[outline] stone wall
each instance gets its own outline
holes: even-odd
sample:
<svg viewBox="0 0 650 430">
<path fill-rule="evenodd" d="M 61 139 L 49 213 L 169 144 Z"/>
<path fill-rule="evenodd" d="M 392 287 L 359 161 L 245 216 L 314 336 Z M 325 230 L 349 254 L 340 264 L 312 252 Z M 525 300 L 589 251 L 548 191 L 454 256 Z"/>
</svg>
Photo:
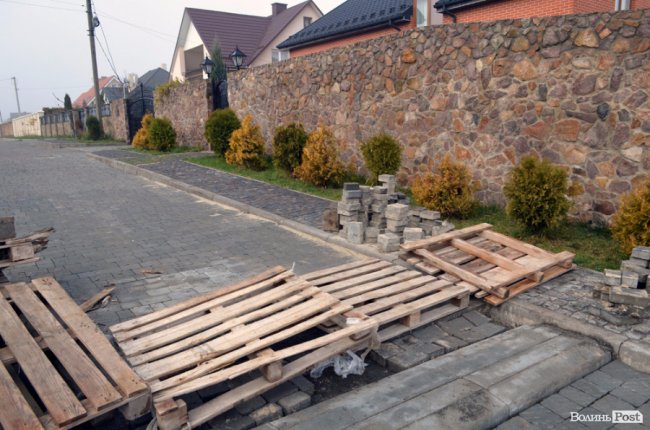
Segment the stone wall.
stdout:
<svg viewBox="0 0 650 430">
<path fill-rule="evenodd" d="M 10 121 L 6 121 L 8 122 L 0 123 L 0 137 L 12 137 L 14 136 L 13 129 L 13 123 Z"/>
<path fill-rule="evenodd" d="M 111 136 L 113 139 L 125 141 L 128 139 L 128 131 L 126 115 L 126 99 L 118 99 L 111 101 L 110 106 L 111 116 L 102 116 L 102 124 L 104 133 Z"/>
<path fill-rule="evenodd" d="M 177 135 L 177 144 L 181 146 L 187 146 L 200 147 L 204 149 L 209 149 L 209 145 L 204 137 L 204 126 L 212 107 L 209 81 L 198 79 L 187 81 L 176 87 L 169 88 L 164 95 L 155 97 L 155 116 L 159 118 L 165 117 L 171 120 Z"/>
<path fill-rule="evenodd" d="M 360 166 L 359 142 L 382 129 L 396 136 L 404 149 L 399 181 L 406 184 L 418 173 L 432 169 L 436 157 L 448 152 L 469 165 L 483 189 L 477 195 L 484 201 L 503 203 L 502 185 L 513 164 L 526 154 L 538 154 L 566 167 L 572 180 L 582 185 L 584 192 L 575 198 L 574 212 L 583 219 L 603 222 L 615 211 L 620 195 L 650 172 L 650 10 L 424 27 L 276 64 L 244 70 L 230 75 L 229 101 L 239 115 L 252 114 L 270 141 L 274 126 L 298 120 L 311 130 L 320 122 L 332 127 L 345 146 L 344 157 Z"/>
</svg>

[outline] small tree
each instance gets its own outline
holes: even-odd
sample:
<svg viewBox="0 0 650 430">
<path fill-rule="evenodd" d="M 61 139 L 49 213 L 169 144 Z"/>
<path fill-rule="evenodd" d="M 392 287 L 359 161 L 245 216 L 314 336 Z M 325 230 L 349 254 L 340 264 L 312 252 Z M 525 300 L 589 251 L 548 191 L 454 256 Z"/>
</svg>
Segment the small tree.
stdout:
<svg viewBox="0 0 650 430">
<path fill-rule="evenodd" d="M 295 170 L 294 174 L 300 179 L 318 186 L 324 187 L 330 185 L 336 185 L 341 183 L 345 174 L 345 170 L 343 165 L 339 158 L 339 151 L 340 143 L 331 131 L 322 125 L 318 125 L 320 126 L 310 134 L 307 142 L 303 151 L 302 162 L 300 166 Z"/>
<path fill-rule="evenodd" d="M 99 121 L 97 117 L 91 115 L 86 118 L 86 126 L 88 138 L 92 140 L 99 140 L 101 137 L 101 130 Z"/>
<path fill-rule="evenodd" d="M 307 142 L 308 136 L 301 123 L 292 123 L 286 126 L 281 126 L 276 128 L 273 143 L 273 162 L 275 166 L 291 174 L 301 163 L 303 150 Z"/>
<path fill-rule="evenodd" d="M 174 129 L 170 120 L 166 118 L 153 118 L 150 123 L 148 132 L 149 148 L 161 151 L 170 151 L 176 144 L 176 134 Z"/>
<path fill-rule="evenodd" d="M 218 82 L 227 79 L 227 70 L 226 65 L 223 60 L 221 47 L 220 43 L 218 39 L 216 39 L 213 44 L 210 54 L 211 59 L 214 63 L 214 67 L 210 77 Z"/>
<path fill-rule="evenodd" d="M 376 183 L 379 175 L 384 174 L 394 175 L 399 170 L 401 163 L 401 148 L 397 141 L 391 136 L 383 132 L 373 136 L 361 145 L 361 150 L 366 167 L 371 174 L 370 180 L 374 184 Z"/>
<path fill-rule="evenodd" d="M 241 127 L 233 132 L 229 143 L 230 147 L 224 156 L 228 164 L 236 165 L 256 170 L 263 170 L 267 167 L 267 163 L 264 157 L 264 139 L 261 133 L 259 126 L 255 125 L 251 116 L 247 115 L 243 120 Z"/>
<path fill-rule="evenodd" d="M 132 145 L 136 148 L 143 149 L 150 149 L 149 136 L 149 129 L 154 118 L 152 114 L 145 114 L 141 121 L 141 127 L 136 133 L 132 141 Z"/>
<path fill-rule="evenodd" d="M 229 148 L 229 140 L 233 132 L 242 126 L 233 109 L 227 108 L 225 109 L 219 109 L 212 112 L 205 124 L 204 134 L 212 149 L 217 156 L 224 156 Z"/>
<path fill-rule="evenodd" d="M 650 246 L 650 177 L 637 186 L 633 191 L 622 196 L 621 201 L 621 207 L 612 219 L 612 230 L 614 239 L 618 241 L 623 252 L 627 254 L 631 253 L 632 249 L 637 246 Z"/>
<path fill-rule="evenodd" d="M 67 111 L 71 111 L 72 109 L 72 104 L 70 96 L 66 93 L 64 97 L 64 109 Z"/>
<path fill-rule="evenodd" d="M 568 181 L 566 171 L 546 160 L 540 161 L 536 156 L 525 156 L 512 171 L 503 189 L 507 200 L 507 211 L 508 215 L 520 222 L 531 230 L 536 231 L 558 227 L 565 218 L 572 202 L 567 198 L 568 190 Z"/>
</svg>

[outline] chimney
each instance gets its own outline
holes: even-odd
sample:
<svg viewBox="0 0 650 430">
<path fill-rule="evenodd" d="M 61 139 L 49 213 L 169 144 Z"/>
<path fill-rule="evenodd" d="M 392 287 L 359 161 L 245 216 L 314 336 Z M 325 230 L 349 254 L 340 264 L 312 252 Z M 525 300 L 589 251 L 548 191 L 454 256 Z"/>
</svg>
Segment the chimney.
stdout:
<svg viewBox="0 0 650 430">
<path fill-rule="evenodd" d="M 287 4 L 283 3 L 273 3 L 271 4 L 272 8 L 272 16 L 275 16 L 284 11 L 287 9 Z"/>
</svg>

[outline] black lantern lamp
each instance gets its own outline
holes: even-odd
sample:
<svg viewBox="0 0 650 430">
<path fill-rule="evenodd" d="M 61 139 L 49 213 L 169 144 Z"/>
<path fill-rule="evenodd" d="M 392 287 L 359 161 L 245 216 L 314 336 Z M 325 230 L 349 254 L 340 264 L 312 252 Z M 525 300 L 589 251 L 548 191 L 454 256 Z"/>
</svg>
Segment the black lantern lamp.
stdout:
<svg viewBox="0 0 650 430">
<path fill-rule="evenodd" d="M 200 65 L 203 72 L 207 74 L 209 78 L 210 76 L 211 78 L 215 65 L 215 63 L 206 55 L 205 59 L 204 60 Z"/>
<path fill-rule="evenodd" d="M 242 67 L 244 60 L 244 58 L 248 56 L 242 52 L 237 46 L 234 51 L 230 54 L 230 58 L 232 59 L 233 63 L 237 70 L 238 70 Z"/>
</svg>

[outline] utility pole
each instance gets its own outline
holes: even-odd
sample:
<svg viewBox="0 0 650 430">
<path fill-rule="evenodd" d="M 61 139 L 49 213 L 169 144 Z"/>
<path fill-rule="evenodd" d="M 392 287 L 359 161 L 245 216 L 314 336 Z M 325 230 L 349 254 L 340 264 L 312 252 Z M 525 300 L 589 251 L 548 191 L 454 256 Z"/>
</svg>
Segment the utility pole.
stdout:
<svg viewBox="0 0 650 430">
<path fill-rule="evenodd" d="M 15 77 L 10 78 L 12 79 L 14 87 L 16 100 L 18 112 L 20 115 L 22 112 L 20 106 L 18 93 L 17 82 Z"/>
<path fill-rule="evenodd" d="M 95 91 L 96 115 L 99 121 L 100 129 L 102 129 L 102 118 L 101 114 L 102 102 L 100 93 L 98 73 L 96 56 L 95 41 L 95 25 L 93 17 L 91 2 L 93 0 L 86 0 L 87 15 L 88 23 L 88 29 L 90 41 L 91 59 L 92 63 L 94 87 Z"/>
</svg>

